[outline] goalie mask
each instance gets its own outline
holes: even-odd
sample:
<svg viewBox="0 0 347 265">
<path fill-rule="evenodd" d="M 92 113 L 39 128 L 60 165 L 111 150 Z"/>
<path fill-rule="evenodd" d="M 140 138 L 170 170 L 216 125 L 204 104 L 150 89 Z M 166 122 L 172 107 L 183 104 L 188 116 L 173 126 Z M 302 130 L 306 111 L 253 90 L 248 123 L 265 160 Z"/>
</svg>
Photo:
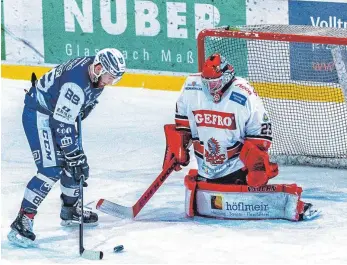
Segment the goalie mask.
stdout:
<svg viewBox="0 0 347 265">
<path fill-rule="evenodd" d="M 113 48 L 107 48 L 99 51 L 96 55 L 93 63 L 93 67 L 92 73 L 94 74 L 94 78 L 93 82 L 97 83 L 100 77 L 105 74 L 109 74 L 113 79 L 112 84 L 113 85 L 120 81 L 120 80 L 125 72 L 126 67 L 125 62 L 125 60 L 122 53 L 118 50 Z M 99 64 L 101 64 L 102 68 L 102 69 L 99 74 L 95 74 L 94 67 Z"/>
<path fill-rule="evenodd" d="M 214 102 L 216 103 L 220 102 L 223 94 L 229 86 L 229 82 L 233 80 L 235 75 L 233 66 L 228 63 L 224 57 L 217 53 L 208 57 L 205 62 L 202 71 L 201 75 L 202 79 L 202 83 L 205 91 L 208 95 L 212 96 Z"/>
</svg>

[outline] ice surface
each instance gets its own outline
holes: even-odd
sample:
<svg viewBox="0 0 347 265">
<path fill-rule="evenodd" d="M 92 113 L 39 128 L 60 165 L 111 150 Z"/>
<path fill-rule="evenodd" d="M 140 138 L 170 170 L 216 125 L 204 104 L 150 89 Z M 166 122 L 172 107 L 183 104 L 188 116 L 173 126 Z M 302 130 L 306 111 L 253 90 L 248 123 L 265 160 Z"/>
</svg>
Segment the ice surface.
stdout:
<svg viewBox="0 0 347 265">
<path fill-rule="evenodd" d="M 34 249 L 20 249 L 8 243 L 6 236 L 19 208 L 26 184 L 36 172 L 31 153 L 22 128 L 21 119 L 24 94 L 23 89 L 29 87 L 29 82 L 2 79 L 1 100 L 1 248 L 2 262 L 42 264 L 83 264 L 87 263 L 100 264 L 178 263 L 223 264 L 347 264 L 347 172 L 342 170 L 302 167 L 281 167 L 279 176 L 271 183 L 297 183 L 304 188 L 303 198 L 314 204 L 324 212 L 318 220 L 298 223 L 280 220 L 252 221 L 226 221 L 200 218 L 186 219 L 184 211 L 184 189 L 183 178 L 188 169 L 196 166 L 196 160 L 181 172 L 172 174 L 140 213 L 135 220 L 124 220 L 111 217 L 99 212 L 100 226 L 85 229 L 85 248 L 104 251 L 104 261 L 89 261 L 80 258 L 78 254 L 78 229 L 60 227 L 60 186 L 56 184 L 40 207 L 34 227 L 39 247 Z M 102 197 L 127 206 L 132 206 L 143 192 L 160 172 L 165 143 L 163 129 L 163 125 L 174 121 L 175 102 L 179 94 L 175 92 L 156 91 L 141 89 L 107 88 L 100 98 L 100 103 L 89 117 L 83 123 L 83 143 L 91 168 L 89 186 L 85 191 L 85 202 L 94 207 L 97 200 Z M 122 243 L 126 249 L 121 253 L 114 253 L 112 248 Z"/>
</svg>

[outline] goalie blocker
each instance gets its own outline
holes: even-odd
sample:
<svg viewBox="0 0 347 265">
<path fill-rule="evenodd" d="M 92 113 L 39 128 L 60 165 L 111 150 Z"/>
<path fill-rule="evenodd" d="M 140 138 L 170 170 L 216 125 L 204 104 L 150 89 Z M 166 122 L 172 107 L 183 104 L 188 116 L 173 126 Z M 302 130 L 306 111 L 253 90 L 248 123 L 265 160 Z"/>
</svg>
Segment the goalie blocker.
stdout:
<svg viewBox="0 0 347 265">
<path fill-rule="evenodd" d="M 245 185 L 232 185 L 209 183 L 202 181 L 198 181 L 198 174 L 197 170 L 190 170 L 184 181 L 186 189 L 185 196 L 185 211 L 188 217 L 201 216 L 222 219 L 250 219 L 254 220 L 261 219 L 284 219 L 294 221 L 299 221 L 303 219 L 312 219 L 318 212 L 309 210 L 313 206 L 300 200 L 302 188 L 294 184 L 282 184 L 266 185 L 258 187 L 253 187 Z M 307 217 L 303 214 L 307 212 Z"/>
</svg>

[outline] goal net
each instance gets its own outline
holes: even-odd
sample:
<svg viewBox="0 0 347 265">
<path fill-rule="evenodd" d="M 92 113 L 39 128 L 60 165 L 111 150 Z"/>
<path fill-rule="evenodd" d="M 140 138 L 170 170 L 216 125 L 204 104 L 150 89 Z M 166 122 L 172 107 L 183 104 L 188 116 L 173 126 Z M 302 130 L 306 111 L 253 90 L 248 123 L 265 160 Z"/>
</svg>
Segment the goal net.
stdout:
<svg viewBox="0 0 347 265">
<path fill-rule="evenodd" d="M 205 59 L 214 52 L 218 52 L 225 56 L 235 69 L 236 75 L 246 78 L 250 82 L 261 97 L 273 124 L 273 144 L 270 150 L 271 160 L 283 164 L 296 164 L 343 168 L 347 168 L 347 29 L 342 29 L 292 25 L 253 25 L 255 26 L 225 27 L 203 30 L 198 37 L 198 50 L 199 72 Z"/>
</svg>

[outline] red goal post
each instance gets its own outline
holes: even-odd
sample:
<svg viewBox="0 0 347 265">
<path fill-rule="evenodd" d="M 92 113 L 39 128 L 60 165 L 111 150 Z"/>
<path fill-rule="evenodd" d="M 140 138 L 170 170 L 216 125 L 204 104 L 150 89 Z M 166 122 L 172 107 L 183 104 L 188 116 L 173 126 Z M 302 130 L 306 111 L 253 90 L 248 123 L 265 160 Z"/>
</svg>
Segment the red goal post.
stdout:
<svg viewBox="0 0 347 265">
<path fill-rule="evenodd" d="M 198 51 L 198 64 L 200 72 L 206 57 L 214 52 L 218 52 L 225 56 L 234 67 L 237 75 L 246 78 L 253 85 L 263 101 L 272 121 L 274 130 L 273 145 L 270 150 L 272 160 L 284 164 L 296 164 L 343 168 L 347 168 L 347 29 L 325 28 L 297 25 L 250 25 L 234 27 L 222 27 L 214 29 L 205 29 L 200 32 L 197 39 Z"/>
</svg>

